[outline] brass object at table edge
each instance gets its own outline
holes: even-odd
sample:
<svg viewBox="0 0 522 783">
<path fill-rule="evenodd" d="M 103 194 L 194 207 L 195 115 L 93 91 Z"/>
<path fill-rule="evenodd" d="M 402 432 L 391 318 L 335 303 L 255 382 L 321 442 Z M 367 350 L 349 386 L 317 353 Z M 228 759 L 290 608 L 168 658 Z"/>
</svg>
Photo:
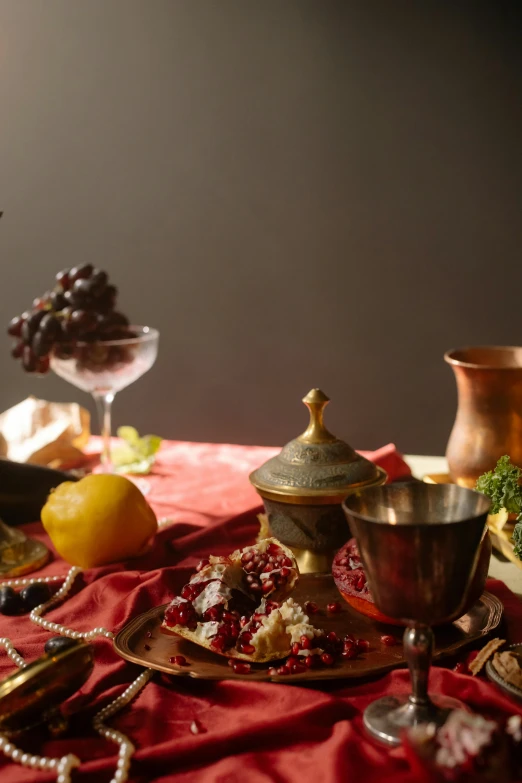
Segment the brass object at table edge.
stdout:
<svg viewBox="0 0 522 783">
<path fill-rule="evenodd" d="M 16 578 L 32 572 L 42 567 L 50 557 L 50 551 L 43 542 L 26 536 L 19 528 L 8 526 L 0 519 L 0 578 Z"/>
<path fill-rule="evenodd" d="M 493 469 L 498 459 L 507 453 L 515 465 L 522 465 L 522 347 L 512 346 L 471 346 L 447 351 L 443 359 L 452 367 L 456 380 L 458 392 L 458 406 L 455 420 L 448 443 L 446 454 L 452 479 L 458 484 L 470 488 L 474 488 L 476 479 L 486 471 Z"/>
<path fill-rule="evenodd" d="M 270 459 L 250 474 L 249 479 L 261 497 L 283 503 L 308 505 L 339 504 L 350 492 L 363 487 L 379 485 L 386 481 L 386 472 L 358 454 L 351 446 L 335 437 L 324 425 L 324 409 L 330 400 L 321 389 L 312 389 L 302 400 L 309 410 L 310 418 L 308 426 L 302 434 L 285 445 L 279 455 Z"/>
<path fill-rule="evenodd" d="M 51 729 L 63 730 L 66 726 L 66 722 L 59 709 L 62 703 L 80 688 L 91 674 L 94 664 L 93 650 L 91 646 L 79 642 L 74 645 L 54 654 L 47 653 L 26 666 L 18 670 L 0 682 L 0 731 L 11 736 L 42 722 L 49 722 Z"/>
</svg>

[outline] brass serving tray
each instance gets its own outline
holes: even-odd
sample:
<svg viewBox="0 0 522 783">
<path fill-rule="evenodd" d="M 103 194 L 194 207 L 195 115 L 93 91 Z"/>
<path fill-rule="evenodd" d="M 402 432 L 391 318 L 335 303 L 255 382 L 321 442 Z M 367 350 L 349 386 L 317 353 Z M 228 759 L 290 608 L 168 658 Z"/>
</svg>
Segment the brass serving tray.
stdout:
<svg viewBox="0 0 522 783">
<path fill-rule="evenodd" d="M 114 646 L 118 654 L 129 661 L 173 675 L 215 680 L 236 679 L 262 680 L 289 683 L 307 681 L 366 677 L 380 674 L 405 664 L 402 649 L 402 628 L 378 623 L 352 609 L 342 598 L 330 574 L 303 574 L 292 596 L 302 605 L 311 599 L 321 608 L 311 619 L 315 625 L 329 631 L 335 630 L 340 637 L 348 633 L 370 641 L 370 651 L 356 659 L 348 661 L 342 660 L 333 667 L 307 670 L 307 673 L 282 676 L 269 676 L 267 664 L 253 665 L 249 675 L 236 675 L 228 665 L 227 659 L 189 641 L 161 631 L 161 625 L 166 605 L 156 607 L 130 621 L 115 637 Z M 434 655 L 435 660 L 454 654 L 466 645 L 485 636 L 499 625 L 503 609 L 501 602 L 492 594 L 485 592 L 469 613 L 454 623 L 435 629 L 436 644 Z M 168 659 L 176 655 L 184 655 L 189 665 L 180 668 L 170 663 Z M 388 647 L 379 641 L 382 634 L 393 634 L 397 640 L 396 646 Z M 337 600 L 343 608 L 338 614 L 327 614 L 326 605 Z"/>
<path fill-rule="evenodd" d="M 522 568 L 522 561 L 517 558 L 513 552 L 513 544 L 511 540 L 514 526 L 513 523 L 507 522 L 501 530 L 490 525 L 488 526 L 493 548 L 502 554 L 506 559 L 515 564 L 518 568 Z M 423 481 L 427 483 L 440 484 L 454 483 L 449 474 L 429 474 L 423 477 Z"/>
</svg>

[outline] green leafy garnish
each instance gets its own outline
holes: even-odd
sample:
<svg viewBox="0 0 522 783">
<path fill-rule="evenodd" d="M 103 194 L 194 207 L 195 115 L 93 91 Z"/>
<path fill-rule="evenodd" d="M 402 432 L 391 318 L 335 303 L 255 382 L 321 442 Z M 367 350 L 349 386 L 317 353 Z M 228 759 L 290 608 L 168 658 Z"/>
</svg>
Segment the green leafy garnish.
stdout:
<svg viewBox="0 0 522 783">
<path fill-rule="evenodd" d="M 476 490 L 488 496 L 492 502 L 490 514 L 497 514 L 503 508 L 509 513 L 517 514 L 516 524 L 513 531 L 514 553 L 518 558 L 522 560 L 522 487 L 519 483 L 522 477 L 522 470 L 511 463 L 509 456 L 505 455 L 498 460 L 495 469 L 484 474 L 477 480 Z"/>
<path fill-rule="evenodd" d="M 117 434 L 125 443 L 113 448 L 111 452 L 112 461 L 113 465 L 118 473 L 146 474 L 149 473 L 155 461 L 157 451 L 158 451 L 162 442 L 162 438 L 155 435 L 147 435 L 141 438 L 138 432 L 135 428 L 128 426 L 123 426 L 117 429 Z"/>
</svg>

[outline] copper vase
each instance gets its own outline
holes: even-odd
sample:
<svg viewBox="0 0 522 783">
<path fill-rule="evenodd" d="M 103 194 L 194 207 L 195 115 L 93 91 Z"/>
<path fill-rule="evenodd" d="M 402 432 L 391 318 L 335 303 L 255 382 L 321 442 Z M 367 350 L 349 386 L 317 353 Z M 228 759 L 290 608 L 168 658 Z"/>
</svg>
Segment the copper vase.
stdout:
<svg viewBox="0 0 522 783">
<path fill-rule="evenodd" d="M 444 355 L 444 360 L 451 365 L 456 377 L 458 393 L 458 408 L 455 422 L 451 433 L 446 452 L 451 477 L 458 485 L 473 488 L 478 477 L 487 471 L 493 469 L 498 459 L 506 453 L 515 465 L 522 465 L 522 347 L 498 346 L 478 346 L 451 350 Z"/>
</svg>

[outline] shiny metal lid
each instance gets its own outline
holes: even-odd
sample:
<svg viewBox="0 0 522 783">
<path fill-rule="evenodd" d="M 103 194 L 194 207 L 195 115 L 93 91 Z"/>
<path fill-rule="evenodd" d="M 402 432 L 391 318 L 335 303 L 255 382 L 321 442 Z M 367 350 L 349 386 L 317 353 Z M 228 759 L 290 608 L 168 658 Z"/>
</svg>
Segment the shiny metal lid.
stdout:
<svg viewBox="0 0 522 783">
<path fill-rule="evenodd" d="M 356 452 L 350 445 L 332 435 L 324 425 L 324 409 L 330 399 L 319 389 L 313 389 L 302 399 L 311 414 L 308 427 L 300 436 L 286 444 L 279 455 L 269 460 L 250 475 L 250 481 L 262 497 L 289 503 L 328 503 L 341 502 L 352 490 L 383 483 L 386 479 L 386 473 Z"/>
</svg>

